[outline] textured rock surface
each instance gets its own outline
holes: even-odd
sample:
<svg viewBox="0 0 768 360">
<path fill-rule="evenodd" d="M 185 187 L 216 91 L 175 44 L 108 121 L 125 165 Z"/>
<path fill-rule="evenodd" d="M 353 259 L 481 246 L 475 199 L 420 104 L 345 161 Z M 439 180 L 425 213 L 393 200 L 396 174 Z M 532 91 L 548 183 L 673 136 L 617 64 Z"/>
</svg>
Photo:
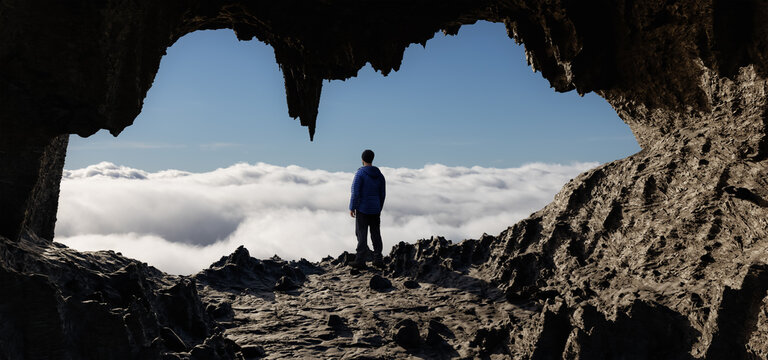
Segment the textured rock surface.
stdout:
<svg viewBox="0 0 768 360">
<path fill-rule="evenodd" d="M 768 3 L 761 1 L 499 1 L 329 1 L 300 3 L 280 1 L 104 1 L 96 3 L 2 0 L 0 4 L 0 209 L 0 280 L 1 354 L 8 358 L 154 358 L 163 354 L 179 358 L 284 357 L 295 353 L 307 356 L 476 356 L 528 358 L 767 358 L 768 225 Z M 405 46 L 426 41 L 439 29 L 455 35 L 461 25 L 481 20 L 504 22 L 511 37 L 525 45 L 529 63 L 558 91 L 595 92 L 604 97 L 633 131 L 643 151 L 590 171 L 567 183 L 552 204 L 496 236 L 452 244 L 442 238 L 395 246 L 381 275 L 393 279 L 394 289 L 386 293 L 370 292 L 370 271 L 352 275 L 343 267 L 349 255 L 319 265 L 252 259 L 243 248 L 192 278 L 173 277 L 111 253 L 78 253 L 50 242 L 56 211 L 56 200 L 68 134 L 89 135 L 102 128 L 117 134 L 137 117 L 165 49 L 184 34 L 200 29 L 233 28 L 240 39 L 255 38 L 272 45 L 285 77 L 289 116 L 300 118 L 312 137 L 323 79 L 347 79 L 368 62 L 385 74 L 399 68 Z M 392 343 L 391 327 L 408 317 L 426 332 L 418 348 L 406 350 Z M 346 319 L 342 328 L 322 328 L 332 312 Z M 421 287 L 401 290 L 404 280 L 417 280 Z M 445 325 L 454 337 L 439 332 L 435 321 Z M 282 283 L 286 292 L 273 292 Z"/>
<path fill-rule="evenodd" d="M 558 345 L 570 356 L 586 358 L 612 356 L 624 352 L 639 357 L 675 357 L 744 358 L 765 353 L 764 345 L 747 349 L 744 344 L 765 343 L 764 332 L 757 325 L 759 316 L 765 308 L 766 283 L 762 274 L 768 245 L 768 165 L 762 157 L 739 149 L 740 139 L 723 135 L 737 131 L 736 121 L 720 132 L 710 129 L 723 119 L 737 118 L 744 125 L 753 121 L 765 121 L 765 82 L 755 78 L 753 68 L 743 69 L 737 82 L 721 79 L 712 97 L 724 105 L 699 121 L 712 123 L 711 127 L 676 130 L 674 135 L 645 148 L 640 153 L 587 172 L 565 186 L 552 204 L 504 232 L 484 267 L 490 281 L 501 286 L 514 303 L 539 294 L 559 309 L 552 312 L 552 331 L 561 333 Z M 645 343 L 640 348 L 618 341 L 639 336 Z"/>
<path fill-rule="evenodd" d="M 46 240 L 25 237 L 15 243 L 3 238 L 0 249 L 4 260 L 0 267 L 0 286 L 9 291 L 0 300 L 0 333 L 5 341 L 0 344 L 0 353 L 7 358 L 138 358 L 219 359 L 304 357 L 309 358 L 570 358 L 673 358 L 765 358 L 766 293 L 768 289 L 768 265 L 752 264 L 730 278 L 729 286 L 722 278 L 707 280 L 705 266 L 690 264 L 691 275 L 656 282 L 632 272 L 633 266 L 594 272 L 592 260 L 565 274 L 553 267 L 559 256 L 546 260 L 547 252 L 532 251 L 526 261 L 512 255 L 503 267 L 494 262 L 495 252 L 507 246 L 521 225 L 508 229 L 499 240 L 490 236 L 454 244 L 440 237 L 396 246 L 385 260 L 385 270 L 371 268 L 352 275 L 349 267 L 330 259 L 318 264 L 252 259 L 243 247 L 192 277 L 170 276 L 112 252 L 80 253 Z M 378 276 L 394 277 L 397 284 L 416 279 L 422 284 L 414 290 L 398 284 L 383 293 L 369 287 L 371 279 Z M 301 278 L 301 286 L 291 291 L 274 290 L 274 280 L 281 277 Z M 712 258 L 708 267 L 724 268 L 729 265 Z M 568 253 L 570 246 L 566 240 L 555 252 Z M 509 297 L 516 289 L 525 289 L 526 296 Z M 610 260 L 594 260 L 607 268 Z M 647 252 L 625 250 L 647 257 Z"/>
<path fill-rule="evenodd" d="M 225 302 L 232 303 L 233 316 L 219 320 L 219 326 L 225 329 L 223 334 L 244 348 L 262 349 L 264 358 L 277 359 L 290 357 L 309 358 L 411 358 L 458 357 L 471 358 L 486 354 L 496 358 L 504 358 L 509 355 L 505 340 L 487 341 L 489 329 L 508 329 L 512 318 L 533 316 L 528 309 L 506 302 L 502 291 L 477 278 L 477 268 L 462 264 L 460 271 L 437 266 L 417 277 L 423 281 L 419 289 L 410 289 L 396 284 L 383 293 L 370 287 L 371 279 L 393 275 L 393 270 L 369 268 L 352 275 L 348 266 L 329 259 L 314 266 L 319 270 L 307 275 L 303 285 L 295 292 L 272 291 L 266 287 L 242 289 L 213 287 L 200 278 L 209 270 L 196 274 L 203 302 L 212 304 Z M 449 248 L 448 241 L 441 239 L 433 241 L 422 241 L 417 247 L 422 249 Z M 386 260 L 389 269 L 395 269 L 392 260 L 399 247 Z M 409 260 L 420 264 L 425 259 L 417 257 Z M 411 277 L 399 276 L 399 284 Z"/>
<path fill-rule="evenodd" d="M 111 251 L 91 253 L 80 253 L 46 240 L 26 236 L 16 243 L 0 236 L 0 286 L 3 290 L 0 302 L 0 356 L 6 359 L 160 359 L 162 354 L 187 353 L 194 345 L 207 342 L 212 349 L 226 349 L 227 344 L 215 339 L 220 331 L 200 300 L 194 279 L 170 276 L 140 262 L 125 258 Z"/>
<path fill-rule="evenodd" d="M 232 28 L 240 39 L 257 39 L 271 45 L 285 78 L 289 115 L 298 118 L 313 133 L 323 79 L 344 79 L 353 76 L 367 63 L 385 74 L 400 67 L 404 49 L 411 43 L 425 43 L 438 29 L 454 35 L 462 25 L 484 20 L 506 23 L 510 36 L 525 45 L 529 63 L 558 91 L 596 92 L 607 99 L 632 129 L 643 149 L 662 143 L 681 146 L 681 132 L 700 130 L 741 157 L 760 161 L 768 155 L 764 109 L 765 93 L 757 91 L 764 83 L 768 61 L 768 5 L 760 1 L 592 1 L 471 0 L 402 2 L 395 4 L 385 0 L 358 2 L 341 0 L 306 3 L 275 1 L 256 2 L 200 0 L 191 2 L 115 1 L 73 5 L 50 0 L 4 0 L 0 5 L 0 133 L 0 156 L 4 169 L 0 189 L 4 202 L 0 234 L 15 239 L 25 225 L 37 233 L 53 220 L 55 204 L 31 189 L 49 188 L 60 178 L 61 166 L 51 166 L 42 153 L 63 154 L 67 144 L 49 146 L 57 135 L 74 133 L 86 136 L 104 128 L 116 135 L 133 122 L 141 107 L 166 48 L 186 33 L 202 29 Z M 50 218 L 30 220 L 31 215 Z"/>
</svg>

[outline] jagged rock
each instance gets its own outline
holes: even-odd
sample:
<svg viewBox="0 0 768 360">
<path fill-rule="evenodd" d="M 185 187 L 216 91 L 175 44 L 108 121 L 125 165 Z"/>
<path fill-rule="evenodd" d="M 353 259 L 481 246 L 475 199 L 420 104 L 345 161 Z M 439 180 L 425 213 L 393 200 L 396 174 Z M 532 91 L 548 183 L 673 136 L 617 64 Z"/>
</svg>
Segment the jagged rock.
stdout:
<svg viewBox="0 0 768 360">
<path fill-rule="evenodd" d="M 260 264 L 253 261 L 254 259 L 250 255 L 249 251 L 241 244 L 233 253 L 221 259 L 217 262 L 211 265 L 210 268 L 213 268 L 217 266 L 221 266 L 225 264 L 232 264 L 244 268 L 254 268 L 259 267 Z"/>
<path fill-rule="evenodd" d="M 497 348 L 502 345 L 507 341 L 510 332 L 506 326 L 497 326 L 499 327 L 482 328 L 478 329 L 474 336 L 474 339 L 470 342 L 470 346 L 479 347 L 481 353 L 485 354 L 493 352 Z M 537 347 L 538 350 L 541 347 Z"/>
<path fill-rule="evenodd" d="M 179 337 L 173 330 L 167 327 L 163 327 L 160 334 L 165 345 L 169 350 L 176 352 L 184 352 L 188 350 L 187 345 Z"/>
<path fill-rule="evenodd" d="M 685 317 L 659 304 L 647 303 L 638 300 L 620 311 L 615 320 L 609 320 L 593 307 L 588 306 L 574 312 L 576 327 L 575 332 L 569 325 L 567 315 L 551 313 L 551 317 L 545 320 L 544 331 L 552 331 L 552 336 L 545 336 L 550 339 L 558 339 L 558 342 L 549 342 L 550 349 L 560 349 L 577 358 L 599 358 L 612 357 L 635 358 L 690 358 L 689 351 L 694 341 L 700 334 L 692 328 Z M 562 354 L 563 352 L 552 351 L 552 354 Z"/>
<path fill-rule="evenodd" d="M 490 252 L 491 246 L 495 238 L 484 233 L 481 240 L 465 240 L 458 244 L 454 244 L 450 241 L 438 236 L 430 239 L 422 239 L 413 244 L 402 242 L 396 245 L 389 254 L 385 268 L 385 272 L 397 277 L 404 276 L 432 282 L 438 281 L 453 271 L 466 272 L 471 265 L 481 263 Z"/>
<path fill-rule="evenodd" d="M 306 275 L 315 274 L 322 274 L 324 271 L 322 267 L 318 266 L 318 264 L 312 263 L 302 257 L 298 262 L 291 262 L 289 263 L 292 268 L 292 272 L 298 277 L 302 279 L 306 279 Z"/>
<path fill-rule="evenodd" d="M 0 285 L 4 292 L 0 299 L 0 329 L 0 354 L 19 354 L 25 358 L 47 357 L 52 358 L 159 359 L 164 352 L 186 351 L 187 345 L 201 344 L 214 325 L 204 310 L 193 281 L 164 274 L 139 262 L 125 258 L 109 251 L 102 252 L 80 253 L 55 243 L 24 237 L 14 242 L 0 236 Z"/>
<path fill-rule="evenodd" d="M 198 295 L 196 283 L 193 279 L 183 279 L 176 284 L 168 288 L 160 290 L 158 296 L 159 303 L 163 306 L 165 310 L 162 314 L 167 314 L 169 323 L 174 325 L 170 327 L 179 335 L 186 339 L 192 339 L 191 343 L 197 343 L 203 340 L 210 335 L 210 320 Z"/>
<path fill-rule="evenodd" d="M 443 338 L 439 333 L 434 330 L 430 328 L 429 327 L 426 338 L 425 340 L 426 344 L 433 346 L 438 346 L 444 343 L 445 342 Z"/>
<path fill-rule="evenodd" d="M 417 348 L 420 344 L 421 341 L 418 326 L 412 319 L 404 319 L 396 324 L 393 331 L 393 338 L 394 342 L 403 347 L 408 349 Z"/>
<path fill-rule="evenodd" d="M 331 261 L 332 266 L 333 265 L 346 266 L 355 260 L 355 254 L 351 254 L 345 251 L 335 259 Z"/>
<path fill-rule="evenodd" d="M 320 267 L 303 259 L 298 262 L 292 261 L 286 262 L 273 255 L 272 259 L 262 260 L 252 258 L 247 249 L 240 245 L 232 254 L 223 257 L 208 268 L 195 275 L 195 279 L 203 284 L 222 290 L 229 289 L 247 289 L 251 291 L 286 291 L 296 289 L 306 280 L 305 271 L 310 274 L 317 274 L 323 271 Z"/>
<path fill-rule="evenodd" d="M 428 325 L 427 332 L 426 343 L 433 346 L 437 346 L 442 344 L 445 342 L 445 338 L 455 338 L 454 333 L 445 325 L 439 321 L 435 319 L 430 319 Z"/>
<path fill-rule="evenodd" d="M 241 347 L 241 351 L 242 355 L 247 359 L 260 358 L 267 356 L 264 350 L 261 346 L 255 345 L 246 345 Z"/>
<path fill-rule="evenodd" d="M 765 357 L 767 345 L 759 340 L 756 345 L 755 339 L 766 339 L 760 335 L 766 331 L 765 327 L 766 293 L 768 289 L 768 265 L 761 263 L 750 265 L 739 289 L 734 289 L 727 286 L 723 290 L 721 306 L 717 309 L 717 329 L 713 334 L 712 342 L 707 352 L 707 358 L 712 359 L 729 357 L 735 359 L 745 359 L 758 357 L 760 353 Z"/>
<path fill-rule="evenodd" d="M 370 279 L 369 283 L 369 287 L 374 290 L 379 291 L 385 291 L 392 288 L 392 284 L 391 281 L 379 275 L 375 275 Z"/>
<path fill-rule="evenodd" d="M 216 319 L 229 319 L 233 317 L 234 313 L 232 309 L 231 302 L 223 301 L 216 304 L 210 304 L 206 306 L 206 312 Z"/>
<path fill-rule="evenodd" d="M 0 354 L 15 354 L 21 357 L 39 358 L 56 356 L 62 352 L 67 336 L 64 330 L 58 307 L 63 301 L 57 293 L 56 287 L 44 275 L 27 275 L 0 267 L 0 286 L 3 290 L 3 294 L 0 298 L 0 329 L 3 340 L 0 344 Z M 13 294 L 24 294 L 24 296 L 10 296 Z"/>
<path fill-rule="evenodd" d="M 403 286 L 408 289 L 415 289 L 420 287 L 419 283 L 417 281 L 411 280 L 407 280 L 403 282 Z"/>
<path fill-rule="evenodd" d="M 204 343 L 196 346 L 190 351 L 189 359 L 192 360 L 244 360 L 244 359 L 240 346 L 233 341 L 219 334 L 217 334 L 205 339 Z"/>
<path fill-rule="evenodd" d="M 275 292 L 276 291 L 286 291 L 293 290 L 298 288 L 298 285 L 291 280 L 291 279 L 286 276 L 283 276 L 279 278 L 274 287 Z"/>
</svg>

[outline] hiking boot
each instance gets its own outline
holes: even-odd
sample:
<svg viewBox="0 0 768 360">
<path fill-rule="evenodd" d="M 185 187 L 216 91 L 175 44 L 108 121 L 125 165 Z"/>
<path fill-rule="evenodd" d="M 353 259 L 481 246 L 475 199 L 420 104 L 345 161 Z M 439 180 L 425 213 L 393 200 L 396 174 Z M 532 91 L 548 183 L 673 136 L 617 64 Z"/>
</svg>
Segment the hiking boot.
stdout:
<svg viewBox="0 0 768 360">
<path fill-rule="evenodd" d="M 384 268 L 384 264 L 382 260 L 381 259 L 377 259 L 372 262 L 372 266 L 378 268 Z"/>
<path fill-rule="evenodd" d="M 350 266 L 355 269 L 363 270 L 367 269 L 366 263 L 364 262 L 359 262 L 355 260 L 350 262 L 349 265 Z"/>
</svg>

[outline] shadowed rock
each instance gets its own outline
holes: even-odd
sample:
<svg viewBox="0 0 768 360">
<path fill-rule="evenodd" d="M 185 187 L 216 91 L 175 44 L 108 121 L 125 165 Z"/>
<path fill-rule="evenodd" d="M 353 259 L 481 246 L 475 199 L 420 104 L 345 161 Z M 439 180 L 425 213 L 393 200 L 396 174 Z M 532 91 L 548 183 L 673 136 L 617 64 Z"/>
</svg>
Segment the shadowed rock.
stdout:
<svg viewBox="0 0 768 360">
<path fill-rule="evenodd" d="M 247 249 L 240 245 L 232 254 L 223 257 L 206 269 L 195 275 L 195 279 L 207 285 L 221 289 L 259 291 L 287 291 L 297 289 L 306 279 L 305 271 L 309 273 L 319 273 L 321 269 L 305 260 L 287 262 L 277 258 L 262 260 L 252 258 Z"/>
<path fill-rule="evenodd" d="M 246 359 L 260 358 L 266 356 L 266 354 L 263 348 L 259 346 L 255 345 L 249 345 L 241 347 L 241 351 L 243 355 Z"/>
<path fill-rule="evenodd" d="M 403 282 L 403 286 L 406 288 L 411 289 L 415 289 L 420 287 L 419 283 L 417 281 L 411 280 L 407 280 Z"/>
<path fill-rule="evenodd" d="M 454 333 L 445 325 L 441 322 L 435 319 L 430 319 L 428 325 L 426 343 L 436 347 L 445 343 L 445 338 L 455 338 Z"/>
<path fill-rule="evenodd" d="M 369 283 L 369 287 L 374 290 L 379 291 L 385 291 L 392 288 L 392 282 L 387 279 L 379 275 L 375 275 L 370 279 Z"/>
<path fill-rule="evenodd" d="M 396 324 L 393 330 L 393 340 L 399 345 L 405 348 L 411 349 L 419 347 L 421 341 L 418 326 L 412 319 L 404 319 Z"/>
<path fill-rule="evenodd" d="M 293 290 L 298 288 L 298 285 L 292 280 L 286 276 L 281 276 L 276 283 L 274 287 L 275 292 L 276 291 L 286 291 Z"/>
<path fill-rule="evenodd" d="M 334 329 L 340 329 L 344 327 L 345 326 L 345 322 L 343 318 L 335 314 L 331 314 L 328 318 L 327 325 L 330 327 Z"/>
</svg>

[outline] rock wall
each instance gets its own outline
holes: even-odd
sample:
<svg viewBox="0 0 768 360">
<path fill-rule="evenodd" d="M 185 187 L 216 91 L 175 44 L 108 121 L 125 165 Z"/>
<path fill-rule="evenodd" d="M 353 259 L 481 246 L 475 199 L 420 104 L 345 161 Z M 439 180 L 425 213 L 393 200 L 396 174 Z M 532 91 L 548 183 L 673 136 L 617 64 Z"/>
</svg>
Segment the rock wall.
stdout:
<svg viewBox="0 0 768 360">
<path fill-rule="evenodd" d="M 271 45 L 285 78 L 289 114 L 308 127 L 312 139 L 323 79 L 352 78 L 367 62 L 384 74 L 399 69 L 405 47 L 413 43 L 425 43 L 438 29 L 455 35 L 462 25 L 484 20 L 506 23 L 510 36 L 525 45 L 529 63 L 558 91 L 596 92 L 607 99 L 633 131 L 643 149 L 692 129 L 708 132 L 708 138 L 731 140 L 730 148 L 740 156 L 760 160 L 768 155 L 766 123 L 761 106 L 748 109 L 751 113 L 723 117 L 722 109 L 733 106 L 721 86 L 732 82 L 731 90 L 763 81 L 768 63 L 768 5 L 760 1 L 597 1 L 469 0 L 392 3 L 388 1 L 341 1 L 303 3 L 280 1 L 243 2 L 210 0 L 157 2 L 147 1 L 73 4 L 47 0 L 4 0 L 0 5 L 0 89 L 0 152 L 4 168 L 15 168 L 0 183 L 5 202 L 0 233 L 15 239 L 30 213 L 53 216 L 55 209 L 33 210 L 28 209 L 55 207 L 55 202 L 39 200 L 29 189 L 48 182 L 31 175 L 46 167 L 40 155 L 55 137 L 66 134 L 88 136 L 103 128 L 117 135 L 137 117 L 166 48 L 183 35 L 196 30 L 232 28 L 239 39 L 257 39 Z M 753 92 L 742 100 L 761 105 L 765 95 Z M 59 170 L 48 167 L 54 179 Z"/>
<path fill-rule="evenodd" d="M 756 322 L 766 307 L 766 282 L 763 275 L 768 244 L 768 183 L 764 177 L 768 170 L 764 161 L 737 160 L 731 149 L 714 143 L 701 133 L 692 132 L 677 140 L 682 146 L 661 143 L 633 156 L 594 169 L 571 181 L 547 207 L 502 233 L 484 267 L 487 278 L 504 290 L 509 301 L 522 304 L 535 303 L 543 307 L 542 319 L 552 316 L 559 321 L 534 320 L 530 327 L 541 326 L 541 338 L 549 332 L 562 334 L 554 343 L 565 358 L 688 358 L 688 354 L 697 358 L 766 358 L 764 331 Z M 641 345 L 624 343 L 629 338 Z"/>
<path fill-rule="evenodd" d="M 69 136 L 65 134 L 52 137 L 43 135 L 11 132 L 12 133 L 0 133 L 0 162 L 2 169 L 0 173 L 0 198 L 2 202 L 0 209 L 0 235 L 16 239 L 24 229 L 48 239 L 53 239 L 59 194 L 59 190 Z"/>
<path fill-rule="evenodd" d="M 232 342 L 217 335 L 220 331 L 201 303 L 194 280 L 167 275 L 143 263 L 123 257 L 111 251 L 83 254 L 47 240 L 25 235 L 16 243 L 0 236 L 0 285 L 4 289 L 0 300 L 0 330 L 3 340 L 0 344 L 0 356 L 4 359 L 160 359 L 165 354 L 177 352 L 200 352 L 207 348 L 231 355 L 211 358 L 234 359 L 239 347 Z"/>
</svg>

